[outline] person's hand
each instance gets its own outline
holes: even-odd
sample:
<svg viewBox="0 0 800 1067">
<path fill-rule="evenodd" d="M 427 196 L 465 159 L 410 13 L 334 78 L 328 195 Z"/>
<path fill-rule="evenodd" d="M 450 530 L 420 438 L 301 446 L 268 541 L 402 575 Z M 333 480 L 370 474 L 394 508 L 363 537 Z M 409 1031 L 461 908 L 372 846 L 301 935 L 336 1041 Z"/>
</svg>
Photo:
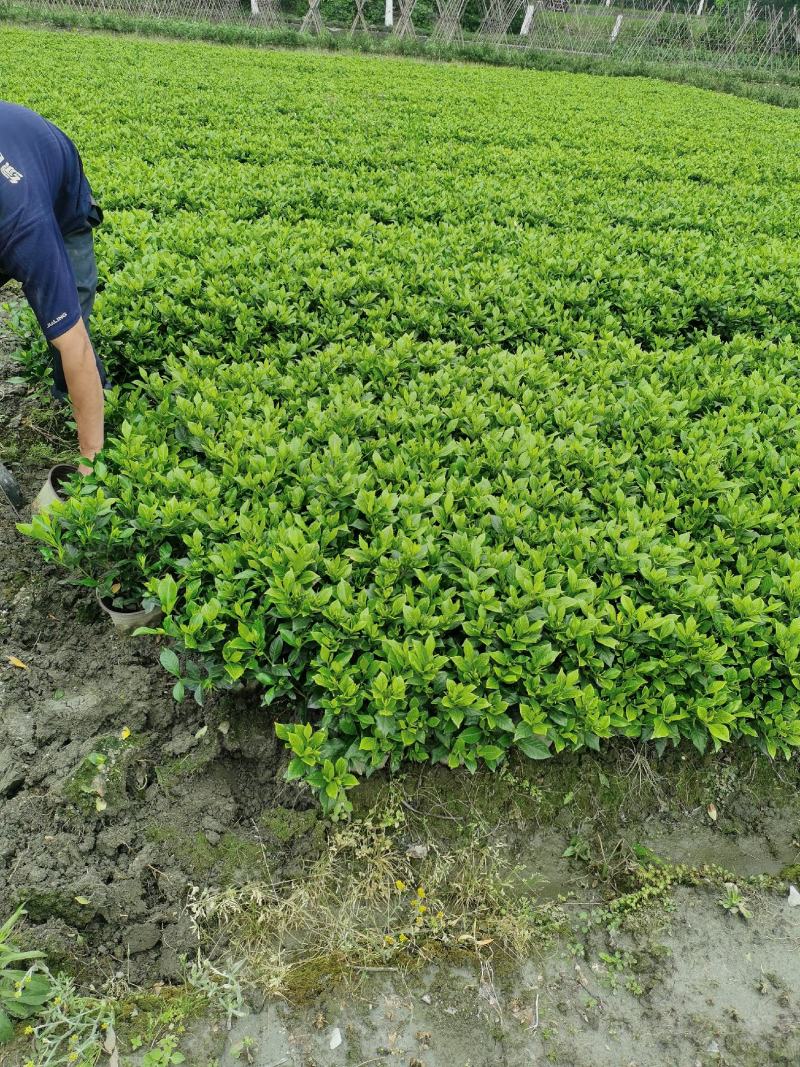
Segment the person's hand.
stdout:
<svg viewBox="0 0 800 1067">
<path fill-rule="evenodd" d="M 86 476 L 92 472 L 92 465 L 97 453 L 97 451 L 93 449 L 81 449 L 81 458 L 78 464 L 78 471 L 82 476 Z"/>
</svg>

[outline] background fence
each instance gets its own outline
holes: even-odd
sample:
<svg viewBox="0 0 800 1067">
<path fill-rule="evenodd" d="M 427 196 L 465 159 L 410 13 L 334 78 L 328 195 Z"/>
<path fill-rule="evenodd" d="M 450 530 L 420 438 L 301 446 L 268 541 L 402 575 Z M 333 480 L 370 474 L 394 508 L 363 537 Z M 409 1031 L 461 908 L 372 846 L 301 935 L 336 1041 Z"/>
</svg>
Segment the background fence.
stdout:
<svg viewBox="0 0 800 1067">
<path fill-rule="evenodd" d="M 626 62 L 680 63 L 734 71 L 800 72 L 800 19 L 797 6 L 763 6 L 754 3 L 711 5 L 708 0 L 605 0 L 575 3 L 570 0 L 27 0 L 26 10 L 46 16 L 69 13 L 100 14 L 241 24 L 273 29 L 287 26 L 305 33 L 372 34 L 453 44 L 488 42 L 499 48 L 613 58 Z"/>
</svg>

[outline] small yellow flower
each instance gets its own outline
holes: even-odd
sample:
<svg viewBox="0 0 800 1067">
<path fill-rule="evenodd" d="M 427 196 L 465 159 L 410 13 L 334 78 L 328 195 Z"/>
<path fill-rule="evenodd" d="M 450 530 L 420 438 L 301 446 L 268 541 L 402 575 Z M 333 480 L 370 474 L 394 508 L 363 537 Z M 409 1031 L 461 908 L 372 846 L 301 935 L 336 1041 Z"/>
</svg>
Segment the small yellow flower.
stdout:
<svg viewBox="0 0 800 1067">
<path fill-rule="evenodd" d="M 408 939 L 406 935 L 405 934 L 401 934 L 399 938 L 400 943 L 405 943 Z"/>
<path fill-rule="evenodd" d="M 417 891 L 417 895 L 420 899 L 424 899 L 426 895 L 425 892 L 424 888 L 420 887 L 418 887 Z"/>
<path fill-rule="evenodd" d="M 131 730 L 126 726 L 122 728 L 119 736 L 121 740 L 126 741 L 131 735 Z"/>
<path fill-rule="evenodd" d="M 406 887 L 405 883 L 398 879 L 395 884 L 396 889 L 400 892 L 405 891 Z"/>
<path fill-rule="evenodd" d="M 394 945 L 395 941 L 394 937 L 390 935 L 386 935 L 384 941 L 385 939 L 385 943 L 389 945 Z"/>
<path fill-rule="evenodd" d="M 25 1035 L 29 1036 L 34 1034 L 34 1028 L 29 1025 L 25 1027 L 24 1032 Z"/>
</svg>

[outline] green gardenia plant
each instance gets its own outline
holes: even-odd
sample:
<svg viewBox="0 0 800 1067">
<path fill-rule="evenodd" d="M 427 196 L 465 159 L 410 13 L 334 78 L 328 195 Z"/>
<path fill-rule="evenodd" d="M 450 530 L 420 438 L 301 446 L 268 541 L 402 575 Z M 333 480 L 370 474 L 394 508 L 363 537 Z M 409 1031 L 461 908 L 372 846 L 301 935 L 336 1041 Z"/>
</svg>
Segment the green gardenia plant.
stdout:
<svg viewBox="0 0 800 1067">
<path fill-rule="evenodd" d="M 97 232 L 103 289 L 92 330 L 120 388 L 110 399 L 108 445 L 71 500 L 22 528 L 82 581 L 160 604 L 176 698 L 249 683 L 280 709 L 279 734 L 291 751 L 290 775 L 307 781 L 332 814 L 345 813 L 357 777 L 409 762 L 495 768 L 514 751 L 538 760 L 621 737 L 703 750 L 741 741 L 787 757 L 800 745 L 800 443 L 798 159 L 788 151 L 797 118 L 786 112 L 665 84 L 368 62 L 363 59 L 248 53 L 209 66 L 207 45 L 167 48 L 130 41 L 95 41 L 96 76 L 113 68 L 101 108 L 59 94 L 59 112 L 91 159 L 109 224 Z M 82 43 L 38 40 L 3 77 L 10 91 L 48 93 L 82 70 Z M 141 93 L 148 77 L 164 91 Z"/>
</svg>

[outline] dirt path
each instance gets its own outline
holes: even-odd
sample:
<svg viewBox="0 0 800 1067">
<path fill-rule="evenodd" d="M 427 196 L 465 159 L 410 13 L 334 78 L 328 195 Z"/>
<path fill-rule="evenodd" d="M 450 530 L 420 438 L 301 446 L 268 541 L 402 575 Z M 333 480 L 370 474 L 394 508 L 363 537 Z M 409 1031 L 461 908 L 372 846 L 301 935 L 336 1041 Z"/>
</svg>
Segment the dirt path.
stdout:
<svg viewBox="0 0 800 1067">
<path fill-rule="evenodd" d="M 654 763 L 628 750 L 518 768 L 503 777 L 470 779 L 436 770 L 402 781 L 398 801 L 408 820 L 384 831 L 394 856 L 419 839 L 437 860 L 492 852 L 485 879 L 507 877 L 512 889 L 485 895 L 498 914 L 460 893 L 459 929 L 492 927 L 494 938 L 435 938 L 416 956 L 359 972 L 351 952 L 346 983 L 321 975 L 286 1000 L 269 1001 L 270 967 L 262 965 L 248 1011 L 228 1032 L 218 1010 L 180 1023 L 187 1062 L 198 1067 L 246 1063 L 303 1067 L 383 1063 L 422 1067 L 520 1067 L 546 1063 L 569 1067 L 797 1065 L 800 1058 L 800 909 L 787 906 L 788 881 L 800 877 L 800 774 L 794 765 L 775 768 L 747 753 L 705 759 L 684 753 Z M 204 708 L 173 704 L 154 641 L 115 638 L 86 591 L 69 585 L 16 530 L 13 510 L 0 501 L 0 919 L 19 901 L 27 901 L 26 942 L 45 948 L 51 961 L 114 999 L 128 1024 L 137 995 L 156 986 L 156 1002 L 182 975 L 181 954 L 193 956 L 198 939 L 185 907 L 189 887 L 229 887 L 234 901 L 241 886 L 298 886 L 312 864 L 324 861 L 331 835 L 304 794 L 283 782 L 284 757 L 258 699 L 239 694 Z M 30 499 L 43 478 L 48 443 L 58 446 L 58 420 L 41 433 L 41 404 L 11 378 L 10 339 L 0 328 L 0 459 L 13 468 Z M 666 872 L 649 897 L 636 890 L 636 858 L 656 856 Z M 373 802 L 385 785 L 378 780 L 360 789 L 358 834 L 374 833 Z M 529 923 L 527 949 L 515 953 L 501 942 L 504 899 L 519 933 Z M 749 919 L 722 906 L 730 879 L 740 888 Z M 0 1054 L 0 1064 L 12 1067 L 30 1055 L 25 1049 Z M 382 860 L 352 847 L 353 869 Z M 225 958 L 228 935 L 204 946 Z M 453 884 L 464 874 L 451 865 Z"/>
</svg>

